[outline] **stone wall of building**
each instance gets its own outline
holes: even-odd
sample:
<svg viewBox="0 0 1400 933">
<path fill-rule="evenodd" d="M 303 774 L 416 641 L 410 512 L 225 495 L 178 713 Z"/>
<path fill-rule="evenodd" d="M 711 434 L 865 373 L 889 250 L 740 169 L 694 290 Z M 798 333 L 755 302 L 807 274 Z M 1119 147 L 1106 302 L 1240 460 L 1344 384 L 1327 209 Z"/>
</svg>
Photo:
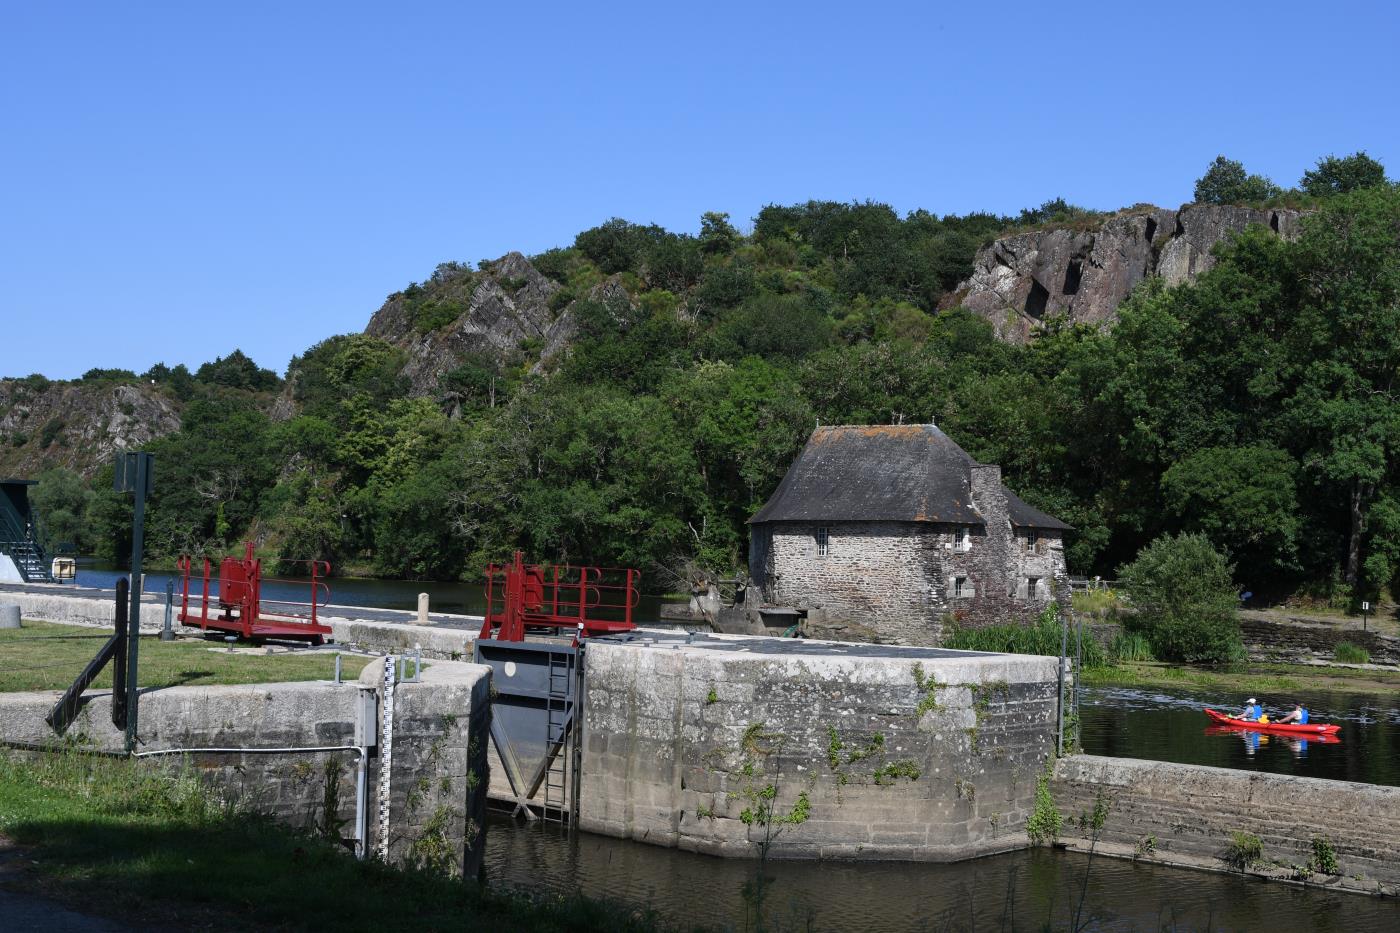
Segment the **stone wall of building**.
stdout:
<svg viewBox="0 0 1400 933">
<path fill-rule="evenodd" d="M 939 567 L 944 537 L 927 524 L 898 522 L 846 522 L 823 525 L 781 521 L 767 526 L 765 592 L 770 602 L 811 612 L 816 609 L 828 618 L 855 621 L 878 633 L 879 640 L 902 644 L 937 645 L 941 631 L 941 618 L 947 609 Z M 828 548 L 826 556 L 818 555 L 817 536 L 819 526 L 828 528 Z"/>
<path fill-rule="evenodd" d="M 1229 867 L 1227 856 L 1234 832 L 1249 833 L 1261 839 L 1265 862 L 1255 866 L 1273 877 L 1299 878 L 1293 866 L 1306 867 L 1313 858 L 1313 839 L 1324 839 L 1335 852 L 1340 874 L 1329 878 L 1318 873 L 1308 876 L 1314 883 L 1339 884 L 1376 893 L 1400 894 L 1400 788 L 1192 765 L 1079 755 L 1057 760 L 1051 788 L 1057 807 L 1065 817 L 1066 837 L 1079 837 L 1077 848 L 1087 845 L 1077 817 L 1092 812 L 1100 795 L 1109 806 L 1099 843 L 1104 854 L 1129 856 L 1192 867 L 1222 869 Z"/>
<path fill-rule="evenodd" d="M 643 643 L 590 642 L 587 651 L 580 826 L 586 830 L 671 847 L 735 857 L 753 857 L 766 839 L 776 857 L 951 860 L 1022 847 L 1038 774 L 1053 750 L 1056 702 L 1055 659 L 711 635 L 687 644 L 684 638 Z"/>
<path fill-rule="evenodd" d="M 972 471 L 972 495 L 979 512 L 988 518 L 984 526 L 959 525 L 904 522 L 774 522 L 755 529 L 752 575 L 771 603 L 807 611 L 810 619 L 828 627 L 841 620 L 860 624 L 880 643 L 937 646 L 950 619 L 960 625 L 977 626 L 1031 621 L 1054 599 L 1068 600 L 1062 533 L 1040 530 L 1040 544 L 1030 548 L 1010 523 L 1007 502 L 998 466 L 975 466 Z M 827 528 L 827 554 L 819 554 L 818 532 Z M 1033 590 L 1026 584 L 1033 578 L 1039 581 Z"/>
</svg>

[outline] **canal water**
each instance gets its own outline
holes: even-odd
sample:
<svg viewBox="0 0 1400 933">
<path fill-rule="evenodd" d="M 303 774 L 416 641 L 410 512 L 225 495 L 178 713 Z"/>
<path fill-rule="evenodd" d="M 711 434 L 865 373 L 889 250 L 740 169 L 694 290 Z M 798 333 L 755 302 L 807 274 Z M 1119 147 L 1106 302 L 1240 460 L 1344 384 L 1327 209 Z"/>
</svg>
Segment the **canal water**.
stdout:
<svg viewBox="0 0 1400 933">
<path fill-rule="evenodd" d="M 1312 721 L 1338 723 L 1342 727 L 1334 744 L 1208 726 L 1203 707 L 1238 715 L 1249 694 L 1185 688 L 1086 686 L 1081 695 L 1082 748 L 1089 754 L 1157 760 L 1389 785 L 1400 785 L 1400 704 L 1396 695 L 1301 691 L 1275 697 L 1254 693 L 1270 713 L 1297 699 L 1308 707 Z"/>
<path fill-rule="evenodd" d="M 485 609 L 485 588 L 481 583 L 390 580 L 369 578 L 333 577 L 326 581 L 330 591 L 329 603 L 335 605 L 416 611 L 418 593 L 429 593 L 431 610 L 438 613 L 481 615 Z M 75 585 L 105 589 L 113 588 L 117 580 L 126 576 L 126 569 L 114 565 L 80 558 Z M 264 579 L 262 594 L 264 601 L 308 602 L 310 594 L 309 580 L 293 578 Z M 157 565 L 146 570 L 146 592 L 164 593 L 167 580 L 174 580 L 178 593 L 181 582 L 179 575 L 168 568 Z M 637 610 L 637 621 L 644 624 L 657 620 L 662 601 L 660 597 L 643 595 Z M 192 580 L 192 593 L 197 585 Z"/>
<path fill-rule="evenodd" d="M 556 827 L 527 826 L 494 816 L 487 832 L 486 868 L 490 884 L 563 894 L 578 893 L 642 906 L 673 925 L 723 930 L 820 931 L 1032 931 L 1069 929 L 1083 890 L 1082 929 L 1090 931 L 1199 931 L 1363 933 L 1400 930 L 1400 901 L 1264 882 L 1235 875 L 1188 871 L 1104 858 L 1038 849 L 956 863 L 769 861 L 764 872 L 761 927 L 756 921 L 757 861 L 717 858 L 584 833 L 571 836 Z"/>
</svg>

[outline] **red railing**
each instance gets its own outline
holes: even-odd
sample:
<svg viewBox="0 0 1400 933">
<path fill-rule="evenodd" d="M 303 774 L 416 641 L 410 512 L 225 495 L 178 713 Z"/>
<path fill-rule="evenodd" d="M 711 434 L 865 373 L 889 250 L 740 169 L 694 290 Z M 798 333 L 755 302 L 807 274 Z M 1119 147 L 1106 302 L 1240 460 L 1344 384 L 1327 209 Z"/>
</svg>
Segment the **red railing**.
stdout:
<svg viewBox="0 0 1400 933">
<path fill-rule="evenodd" d="M 633 630 L 633 614 L 639 602 L 640 575 L 637 570 L 557 565 L 526 565 L 522 553 L 517 551 L 509 565 L 490 564 L 486 572 L 486 611 L 480 637 L 508 641 L 522 641 L 530 628 L 571 634 L 578 638 Z"/>
<path fill-rule="evenodd" d="M 270 637 L 310 638 L 318 643 L 333 630 L 318 621 L 318 610 L 329 603 L 330 589 L 322 578 L 330 573 L 330 565 L 323 561 L 292 561 L 309 565 L 309 579 L 294 581 L 269 581 L 309 585 L 309 603 L 280 600 L 263 600 L 262 593 L 263 578 L 260 558 L 254 557 L 254 545 L 247 541 L 243 558 L 229 556 L 222 559 L 214 598 L 218 609 L 217 615 L 210 616 L 211 561 L 207 558 L 202 559 L 198 613 L 192 613 L 189 606 L 193 561 L 189 556 L 183 556 L 176 562 L 182 577 L 180 619 L 181 624 L 236 633 L 245 638 Z M 279 607 L 296 607 L 286 611 Z M 278 607 L 268 612 L 267 606 Z"/>
</svg>

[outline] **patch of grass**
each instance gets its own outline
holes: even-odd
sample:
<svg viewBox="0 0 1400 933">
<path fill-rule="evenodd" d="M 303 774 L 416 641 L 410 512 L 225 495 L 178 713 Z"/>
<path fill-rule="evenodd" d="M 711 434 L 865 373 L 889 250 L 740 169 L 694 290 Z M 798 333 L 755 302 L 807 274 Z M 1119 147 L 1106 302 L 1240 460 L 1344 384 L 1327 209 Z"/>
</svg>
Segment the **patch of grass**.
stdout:
<svg viewBox="0 0 1400 933">
<path fill-rule="evenodd" d="M 1047 768 L 1038 776 L 1033 811 L 1028 819 L 1026 829 L 1028 837 L 1033 844 L 1053 843 L 1059 837 L 1063 824 L 1063 818 L 1056 806 L 1049 788 L 1052 764 L 1047 764 Z"/>
<path fill-rule="evenodd" d="M 1349 641 L 1339 641 L 1334 648 L 1334 660 L 1339 663 L 1354 664 L 1370 664 L 1371 658 L 1368 650 Z"/>
<path fill-rule="evenodd" d="M 334 651 L 309 651 L 290 654 L 259 655 L 228 651 L 217 642 L 189 639 L 163 642 L 153 635 L 141 637 L 138 660 L 139 683 L 143 687 L 284 682 L 333 679 L 334 673 Z M 108 631 L 83 627 L 26 621 L 21 629 L 0 631 L 0 692 L 62 690 L 67 688 L 112 634 Z M 342 678 L 354 680 L 369 659 L 356 655 L 342 654 Z M 112 678 L 110 663 L 89 689 L 110 689 Z"/>
<path fill-rule="evenodd" d="M 589 899 L 501 892 L 425 870 L 401 870 L 370 861 L 359 862 L 334 843 L 288 829 L 222 802 L 186 767 L 56 752 L 32 758 L 0 756 L 0 831 L 17 845 L 31 848 L 35 887 L 97 911 L 107 911 L 138 928 L 145 913 L 155 911 L 178 928 L 215 926 L 221 929 L 322 930 L 333 917 L 335 929 L 349 931 L 489 930 L 536 931 L 653 930 L 661 927 L 649 909 Z"/>
<path fill-rule="evenodd" d="M 1129 632 L 1121 631 L 1115 634 L 1109 649 L 1109 655 L 1116 661 L 1150 661 L 1155 660 L 1150 644 L 1146 636 L 1139 632 Z"/>
<path fill-rule="evenodd" d="M 1044 610 L 1033 625 L 1014 624 L 969 628 L 954 628 L 944 642 L 944 647 L 961 650 L 1025 654 L 1058 657 L 1064 642 L 1063 630 L 1057 607 L 1052 606 Z M 1082 642 L 1083 666 L 1086 670 L 1107 665 L 1109 661 L 1097 641 L 1085 633 Z M 1072 658 L 1076 652 L 1076 628 L 1071 624 L 1068 637 L 1068 651 Z"/>
<path fill-rule="evenodd" d="M 1076 613 L 1101 618 L 1114 618 L 1125 605 L 1120 595 L 1115 590 L 1104 588 L 1077 591 L 1072 594 L 1071 604 Z"/>
</svg>

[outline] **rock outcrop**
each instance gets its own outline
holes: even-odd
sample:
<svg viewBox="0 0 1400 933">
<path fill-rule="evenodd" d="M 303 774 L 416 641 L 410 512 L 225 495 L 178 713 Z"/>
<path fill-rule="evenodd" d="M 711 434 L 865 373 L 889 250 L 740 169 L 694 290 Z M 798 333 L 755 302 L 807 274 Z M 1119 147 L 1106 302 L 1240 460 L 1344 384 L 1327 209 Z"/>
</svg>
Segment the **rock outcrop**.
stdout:
<svg viewBox="0 0 1400 933">
<path fill-rule="evenodd" d="M 117 449 L 135 449 L 181 428 L 178 404 L 153 386 L 132 383 L 36 382 L 32 379 L 0 379 L 0 476 L 30 477 L 52 467 L 64 467 L 89 478 L 110 461 Z"/>
<path fill-rule="evenodd" d="M 1213 205 L 1187 205 L 1176 211 L 1153 207 L 1128 210 L 1110 218 L 1095 229 L 1079 230 L 1063 228 L 1024 233 L 997 240 L 977 253 L 973 273 L 944 303 L 945 308 L 959 304 L 990 320 L 1001 339 L 1024 343 L 1048 317 L 1063 316 L 1074 322 L 1096 324 L 1115 319 L 1117 307 L 1142 280 L 1157 274 L 1170 286 L 1190 281 L 1215 264 L 1211 251 L 1216 244 L 1252 224 L 1262 224 L 1285 238 L 1298 235 L 1300 212 Z"/>
<path fill-rule="evenodd" d="M 478 273 L 465 268 L 439 272 L 414 295 L 404 292 L 394 294 L 373 316 L 364 332 L 404 348 L 408 357 L 403 372 L 414 395 L 435 395 L 440 379 L 472 355 L 484 352 L 503 355 L 518 351 L 528 341 L 537 341 L 544 356 L 562 346 L 572 325 L 566 309 L 556 317 L 549 300 L 563 287 L 538 271 L 522 254 L 513 251 Z M 415 315 L 415 301 L 427 301 L 442 307 L 463 309 L 451 322 L 425 330 Z"/>
</svg>

